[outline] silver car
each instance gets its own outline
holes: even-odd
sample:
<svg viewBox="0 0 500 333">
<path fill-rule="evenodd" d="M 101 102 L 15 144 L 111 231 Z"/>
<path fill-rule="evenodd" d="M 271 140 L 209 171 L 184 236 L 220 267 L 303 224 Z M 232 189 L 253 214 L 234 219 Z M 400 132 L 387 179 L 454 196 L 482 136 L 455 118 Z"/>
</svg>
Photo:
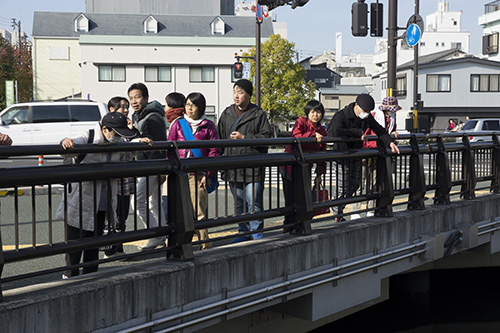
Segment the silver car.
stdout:
<svg viewBox="0 0 500 333">
<path fill-rule="evenodd" d="M 500 119 L 496 118 L 480 118 L 478 119 L 471 119 L 466 122 L 463 127 L 459 133 L 465 133 L 469 134 L 478 133 L 487 133 L 498 132 L 500 135 Z M 470 142 L 488 141 L 491 140 L 491 136 L 475 136 L 469 135 Z"/>
</svg>

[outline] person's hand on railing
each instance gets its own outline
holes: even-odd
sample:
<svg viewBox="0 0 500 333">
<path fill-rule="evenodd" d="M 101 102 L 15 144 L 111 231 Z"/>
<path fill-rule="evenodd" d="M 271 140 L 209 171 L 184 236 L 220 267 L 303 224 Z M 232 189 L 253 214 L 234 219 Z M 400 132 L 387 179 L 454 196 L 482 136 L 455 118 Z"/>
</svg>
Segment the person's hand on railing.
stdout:
<svg viewBox="0 0 500 333">
<path fill-rule="evenodd" d="M 319 134 L 321 133 L 315 132 L 315 137 L 317 142 L 322 142 L 323 136 L 324 135 Z"/>
<path fill-rule="evenodd" d="M 397 146 L 394 142 L 391 142 L 389 146 L 391 149 L 392 153 L 395 153 L 400 154 L 400 152 Z"/>
<path fill-rule="evenodd" d="M 73 139 L 69 138 L 65 138 L 61 143 L 62 148 L 65 149 L 70 149 L 74 147 L 75 143 Z"/>
<path fill-rule="evenodd" d="M 8 146 L 12 145 L 12 139 L 6 134 L 4 134 L 0 133 L 0 146 Z"/>
<path fill-rule="evenodd" d="M 150 138 L 144 137 L 140 139 L 139 142 L 144 143 L 145 143 L 150 146 L 154 145 L 153 144 L 153 142 Z"/>
<path fill-rule="evenodd" d="M 209 187 L 211 184 L 211 179 L 207 179 L 206 175 L 204 175 L 201 179 L 199 183 L 199 187 L 205 189 L 206 189 L 208 185 Z"/>
<path fill-rule="evenodd" d="M 233 131 L 230 135 L 229 139 L 245 139 L 245 136 L 239 132 L 237 131 Z"/>
<path fill-rule="evenodd" d="M 397 139 L 399 135 L 399 133 L 395 131 L 390 134 L 394 135 L 394 138 Z"/>
</svg>

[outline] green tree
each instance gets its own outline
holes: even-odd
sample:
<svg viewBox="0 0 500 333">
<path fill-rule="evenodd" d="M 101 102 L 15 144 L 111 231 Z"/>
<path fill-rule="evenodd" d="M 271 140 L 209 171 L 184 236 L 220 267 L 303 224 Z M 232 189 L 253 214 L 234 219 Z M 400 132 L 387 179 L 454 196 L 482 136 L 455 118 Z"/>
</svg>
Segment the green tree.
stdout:
<svg viewBox="0 0 500 333">
<path fill-rule="evenodd" d="M 295 51 L 295 44 L 283 38 L 278 34 L 274 34 L 265 42 L 261 46 L 261 107 L 268 112 L 271 123 L 275 124 L 279 122 L 290 120 L 294 115 L 297 116 L 303 115 L 303 110 L 306 103 L 313 98 L 316 87 L 312 81 L 306 82 L 306 70 L 298 63 L 294 63 Z M 248 53 L 242 55 L 253 57 L 256 51 L 254 46 Z M 251 59 L 252 66 L 251 75 L 255 78 L 255 62 Z"/>
<path fill-rule="evenodd" d="M 0 110 L 2 110 L 6 107 L 6 103 L 5 80 L 15 80 L 16 62 L 14 56 L 14 51 L 10 44 L 2 37 L 0 35 Z"/>
<path fill-rule="evenodd" d="M 33 78 L 32 63 L 31 48 L 26 46 L 22 46 L 24 47 L 14 49 L 14 57 L 16 61 L 15 76 L 15 80 L 17 80 L 18 90 L 18 96 L 19 102 L 31 101 L 33 94 Z"/>
</svg>

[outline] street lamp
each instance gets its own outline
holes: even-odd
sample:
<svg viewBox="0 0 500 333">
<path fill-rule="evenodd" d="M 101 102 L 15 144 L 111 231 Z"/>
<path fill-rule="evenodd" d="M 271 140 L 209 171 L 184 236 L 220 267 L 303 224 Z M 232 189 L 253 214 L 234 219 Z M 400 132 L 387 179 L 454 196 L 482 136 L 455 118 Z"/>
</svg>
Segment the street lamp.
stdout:
<svg viewBox="0 0 500 333">
<path fill-rule="evenodd" d="M 255 85 L 256 95 L 256 104 L 260 106 L 261 80 L 261 30 L 261 21 L 257 14 L 256 27 L 256 55 L 255 59 L 256 65 Z M 261 6 L 268 6 L 269 11 L 274 9 L 280 6 L 287 5 L 291 5 L 292 9 L 303 6 L 310 0 L 257 0 L 257 4 Z M 259 9 L 256 10 L 259 11 Z"/>
</svg>

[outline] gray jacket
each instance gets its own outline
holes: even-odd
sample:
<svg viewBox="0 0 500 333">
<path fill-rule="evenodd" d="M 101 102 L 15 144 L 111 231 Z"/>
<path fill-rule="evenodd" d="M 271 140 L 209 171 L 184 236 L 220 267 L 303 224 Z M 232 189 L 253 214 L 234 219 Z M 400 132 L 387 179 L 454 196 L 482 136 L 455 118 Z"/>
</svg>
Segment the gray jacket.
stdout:
<svg viewBox="0 0 500 333">
<path fill-rule="evenodd" d="M 239 132 L 244 135 L 246 139 L 272 138 L 272 131 L 266 114 L 261 108 L 256 105 L 251 103 L 248 107 L 244 116 L 233 130 Z M 235 110 L 234 104 L 225 109 L 221 115 L 218 125 L 218 133 L 220 139 L 228 139 L 230 134 L 231 128 L 235 124 L 239 117 Z M 255 168 L 253 172 L 251 167 L 244 169 L 238 169 L 235 176 L 234 170 L 230 170 L 222 173 L 223 178 L 228 181 L 244 182 L 261 181 L 261 168 Z M 223 149 L 223 155 L 227 156 L 246 155 L 260 154 L 267 153 L 269 147 L 253 147 L 250 146 L 246 147 L 228 147 Z M 252 179 L 254 174 L 255 180 Z"/>
</svg>

